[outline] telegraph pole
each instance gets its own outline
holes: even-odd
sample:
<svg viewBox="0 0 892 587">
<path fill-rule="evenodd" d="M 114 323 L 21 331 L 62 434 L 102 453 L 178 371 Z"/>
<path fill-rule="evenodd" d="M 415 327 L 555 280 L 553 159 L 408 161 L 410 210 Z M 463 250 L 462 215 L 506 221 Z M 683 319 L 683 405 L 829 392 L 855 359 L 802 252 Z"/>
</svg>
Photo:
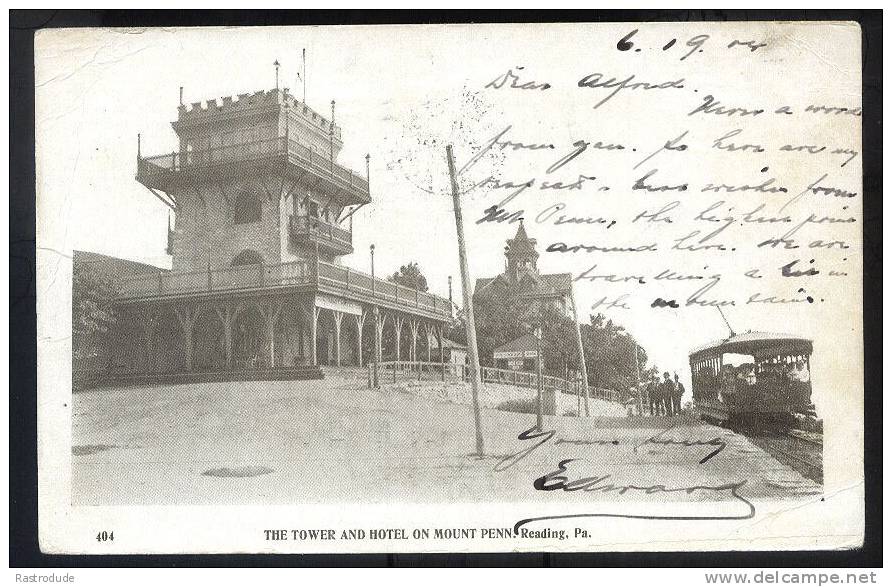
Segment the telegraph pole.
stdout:
<svg viewBox="0 0 892 587">
<path fill-rule="evenodd" d="M 372 297 L 375 304 L 373 308 L 374 330 L 374 345 L 373 386 L 379 388 L 379 366 L 378 364 L 381 359 L 381 346 L 382 342 L 379 336 L 379 311 L 375 297 L 374 257 L 375 244 L 370 244 L 371 271 L 371 275 Z"/>
<path fill-rule="evenodd" d="M 541 432 L 543 428 L 543 412 L 542 408 L 543 392 L 542 354 L 542 328 L 537 326 L 533 333 L 536 340 L 537 358 L 537 388 L 536 429 Z"/>
<path fill-rule="evenodd" d="M 635 386 L 639 408 L 639 414 L 644 416 L 644 404 L 641 386 L 641 381 L 640 368 L 638 356 L 638 343 L 633 338 L 633 352 L 635 372 Z"/>
<path fill-rule="evenodd" d="M 581 333 L 581 328 L 578 319 L 575 297 L 571 283 L 570 294 L 571 302 L 576 333 L 577 344 L 580 361 L 580 365 L 582 378 L 580 390 L 584 397 L 584 401 L 585 417 L 590 416 L 587 368 L 584 355 L 583 344 Z"/>
<path fill-rule="evenodd" d="M 459 248 L 459 255 L 463 300 L 465 315 L 465 326 L 471 362 L 470 366 L 471 370 L 470 377 L 472 392 L 472 401 L 475 424 L 476 452 L 478 456 L 484 456 L 484 446 L 479 398 L 480 380 L 480 369 L 472 300 L 470 290 L 470 280 L 468 267 L 460 199 L 451 144 L 446 146 L 448 168 L 450 179 Z"/>
</svg>

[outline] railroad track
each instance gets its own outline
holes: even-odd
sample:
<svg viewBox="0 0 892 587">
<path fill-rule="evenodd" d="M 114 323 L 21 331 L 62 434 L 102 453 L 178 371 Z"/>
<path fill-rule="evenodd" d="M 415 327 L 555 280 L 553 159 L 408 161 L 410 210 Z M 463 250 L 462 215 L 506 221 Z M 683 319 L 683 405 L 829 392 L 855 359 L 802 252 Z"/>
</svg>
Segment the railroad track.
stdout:
<svg viewBox="0 0 892 587">
<path fill-rule="evenodd" d="M 795 430 L 770 433 L 761 432 L 746 434 L 750 441 L 764 450 L 781 463 L 790 467 L 809 479 L 821 484 L 823 483 L 823 442 L 822 435 L 807 433 Z"/>
</svg>

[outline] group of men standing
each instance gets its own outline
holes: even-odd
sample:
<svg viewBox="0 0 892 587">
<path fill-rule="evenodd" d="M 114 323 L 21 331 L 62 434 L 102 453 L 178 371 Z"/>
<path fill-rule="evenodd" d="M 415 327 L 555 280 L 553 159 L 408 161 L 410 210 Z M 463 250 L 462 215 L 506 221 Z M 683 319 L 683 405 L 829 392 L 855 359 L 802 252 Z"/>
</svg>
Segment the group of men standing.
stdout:
<svg viewBox="0 0 892 587">
<path fill-rule="evenodd" d="M 662 382 L 655 373 L 651 380 L 646 386 L 645 391 L 647 404 L 649 404 L 650 416 L 656 416 L 664 415 L 671 416 L 676 415 L 681 413 L 681 399 L 685 391 L 683 384 L 679 380 L 677 372 L 674 377 L 674 382 L 670 377 L 669 372 L 664 372 Z"/>
</svg>

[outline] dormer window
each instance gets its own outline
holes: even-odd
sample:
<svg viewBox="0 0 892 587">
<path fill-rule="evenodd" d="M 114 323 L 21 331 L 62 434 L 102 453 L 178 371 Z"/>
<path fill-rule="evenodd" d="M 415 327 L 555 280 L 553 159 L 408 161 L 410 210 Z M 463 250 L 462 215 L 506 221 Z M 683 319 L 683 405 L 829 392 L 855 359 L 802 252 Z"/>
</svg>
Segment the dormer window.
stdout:
<svg viewBox="0 0 892 587">
<path fill-rule="evenodd" d="M 254 195 L 247 192 L 241 192 L 236 199 L 234 210 L 234 224 L 246 224 L 260 221 L 262 213 L 261 200 Z"/>
</svg>

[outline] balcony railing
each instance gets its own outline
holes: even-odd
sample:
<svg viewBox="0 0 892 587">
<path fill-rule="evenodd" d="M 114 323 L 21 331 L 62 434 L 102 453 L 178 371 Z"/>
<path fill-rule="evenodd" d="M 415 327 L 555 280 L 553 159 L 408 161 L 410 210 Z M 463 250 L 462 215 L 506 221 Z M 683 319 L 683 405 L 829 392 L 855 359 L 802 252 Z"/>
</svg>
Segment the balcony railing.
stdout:
<svg viewBox="0 0 892 587">
<path fill-rule="evenodd" d="M 352 252 L 352 232 L 324 221 L 316 217 L 292 215 L 289 218 L 289 226 L 292 237 L 298 239 L 305 238 L 312 242 L 317 242 L 335 249 L 343 254 Z"/>
<path fill-rule="evenodd" d="M 367 179 L 340 165 L 332 160 L 330 153 L 322 152 L 315 148 L 288 137 L 279 136 L 263 140 L 210 148 L 198 151 L 194 150 L 147 157 L 139 157 L 138 162 L 138 177 L 147 178 L 164 173 L 203 168 L 227 163 L 246 162 L 273 157 L 288 157 L 289 161 L 298 162 L 318 175 L 346 188 L 351 188 L 365 194 L 369 194 L 369 185 Z"/>
<path fill-rule="evenodd" d="M 295 262 L 273 265 L 246 265 L 202 271 L 162 273 L 136 277 L 124 281 L 120 293 L 121 299 L 187 294 L 260 288 L 274 286 L 311 284 L 311 279 L 308 261 Z"/>
<path fill-rule="evenodd" d="M 326 286 L 332 289 L 351 293 L 357 296 L 398 306 L 417 308 L 446 316 L 451 316 L 451 306 L 448 300 L 435 295 L 388 281 L 377 279 L 348 267 L 319 262 L 316 276 L 319 286 Z"/>
<path fill-rule="evenodd" d="M 441 297 L 370 276 L 350 268 L 322 262 L 302 260 L 293 262 L 271 265 L 248 265 L 200 271 L 155 274 L 136 277 L 124 281 L 119 296 L 121 300 L 146 299 L 187 295 L 204 295 L 213 293 L 263 289 L 281 286 L 311 286 L 356 300 L 409 311 L 415 309 L 444 317 L 452 316 L 450 302 Z"/>
</svg>

